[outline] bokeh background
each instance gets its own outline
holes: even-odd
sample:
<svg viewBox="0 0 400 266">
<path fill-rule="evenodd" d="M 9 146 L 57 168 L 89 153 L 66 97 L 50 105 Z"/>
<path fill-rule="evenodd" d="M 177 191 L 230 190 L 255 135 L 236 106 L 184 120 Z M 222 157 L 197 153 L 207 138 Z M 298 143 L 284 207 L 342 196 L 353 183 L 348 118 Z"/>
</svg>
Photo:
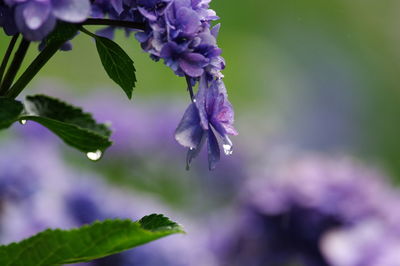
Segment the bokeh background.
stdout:
<svg viewBox="0 0 400 266">
<path fill-rule="evenodd" d="M 214 0 L 212 6 L 221 18 L 222 26 L 218 41 L 227 62 L 227 68 L 224 72 L 230 99 L 236 110 L 236 126 L 241 134 L 233 139 L 236 148 L 232 156 L 223 158 L 216 171 L 208 173 L 205 155 L 196 160 L 191 171 L 185 171 L 185 151 L 173 139 L 173 133 L 188 102 L 185 80 L 176 76 L 161 62 L 155 63 L 142 51 L 134 38 L 126 39 L 121 31 L 115 39 L 134 60 L 138 81 L 132 101 L 127 100 L 121 89 L 110 80 L 103 70 L 92 40 L 82 34 L 73 40 L 74 50 L 57 54 L 25 91 L 30 94 L 43 93 L 63 98 L 93 113 L 100 122 L 110 122 L 115 131 L 113 137 L 115 144 L 99 162 L 91 162 L 83 154 L 67 147 L 32 122 L 24 126 L 16 124 L 10 131 L 0 133 L 2 157 L 6 158 L 9 150 L 19 150 L 15 164 L 21 160 L 29 166 L 31 161 L 38 160 L 30 149 L 51 150 L 57 162 L 46 164 L 47 154 L 36 164 L 52 165 L 52 173 L 37 165 L 38 176 L 56 179 L 63 175 L 67 183 L 73 178 L 76 185 L 66 185 L 65 193 L 78 193 L 82 186 L 97 187 L 92 182 L 115 192 L 111 197 L 92 200 L 102 202 L 113 201 L 118 189 L 123 189 L 128 218 L 158 210 L 178 219 L 190 230 L 184 241 L 190 241 L 202 234 L 196 231 L 220 219 L 214 217 L 233 210 L 242 194 L 242 184 L 268 170 L 257 172 L 260 167 L 268 168 L 265 163 L 296 154 L 298 158 L 311 153 L 323 157 L 335 158 L 347 156 L 384 173 L 387 186 L 395 187 L 400 180 L 400 122 L 400 49 L 399 14 L 400 2 L 395 0 L 374 1 L 370 0 L 285 0 L 249 0 L 245 2 Z M 66 227 L 104 217 L 95 213 L 82 220 L 59 225 L 55 220 L 50 225 Z M 4 53 L 8 39 L 0 33 L 0 55 Z M 33 59 L 38 52 L 32 46 L 27 59 Z M 4 164 L 0 171 L 6 173 L 10 164 Z M 78 213 L 90 213 L 92 208 L 88 207 Z M 50 193 L 44 202 L 51 200 L 55 196 Z M 2 242 L 14 239 L 11 233 Z M 158 261 L 148 265 L 167 265 Z M 73 209 L 85 204 L 78 201 Z M 213 265 L 210 260 L 201 265 Z M 109 207 L 111 213 L 119 208 Z M 236 265 L 263 265 L 244 263 Z"/>
</svg>

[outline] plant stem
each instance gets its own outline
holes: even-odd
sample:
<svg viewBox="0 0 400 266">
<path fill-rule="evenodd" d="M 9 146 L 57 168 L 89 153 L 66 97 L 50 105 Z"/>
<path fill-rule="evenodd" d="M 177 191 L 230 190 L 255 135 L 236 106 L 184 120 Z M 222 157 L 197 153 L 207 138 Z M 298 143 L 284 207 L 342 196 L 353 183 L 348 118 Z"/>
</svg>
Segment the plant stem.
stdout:
<svg viewBox="0 0 400 266">
<path fill-rule="evenodd" d="M 130 28 L 140 30 L 145 30 L 145 24 L 143 23 L 139 23 L 128 21 L 117 20 L 105 19 L 99 19 L 89 18 L 79 25 L 94 25 L 113 26 L 119 27 Z"/>
<path fill-rule="evenodd" d="M 95 38 L 98 36 L 94 34 L 87 30 L 82 26 L 78 28 L 80 29 L 79 30 L 84 33 L 91 37 Z"/>
<path fill-rule="evenodd" d="M 187 89 L 189 93 L 191 101 L 193 102 L 194 100 L 194 96 L 192 84 L 189 76 L 185 75 L 186 80 L 188 87 Z"/>
<path fill-rule="evenodd" d="M 19 34 L 15 34 L 10 41 L 9 45 L 3 58 L 0 68 L 0 85 L 2 80 L 2 79 L 8 63 L 9 59 L 14 48 L 16 43 L 19 36 Z"/>
<path fill-rule="evenodd" d="M 6 97 L 15 98 L 20 94 L 27 85 L 35 76 L 49 60 L 59 49 L 65 42 L 67 40 L 57 40 L 47 45 L 28 67 L 25 71 L 15 83 L 8 91 L 6 94 Z"/>
<path fill-rule="evenodd" d="M 22 39 L 9 68 L 5 76 L 0 88 L 0 95 L 1 95 L 5 94 L 12 84 L 20 68 L 30 44 L 30 41 L 28 41 L 24 39 Z"/>
</svg>

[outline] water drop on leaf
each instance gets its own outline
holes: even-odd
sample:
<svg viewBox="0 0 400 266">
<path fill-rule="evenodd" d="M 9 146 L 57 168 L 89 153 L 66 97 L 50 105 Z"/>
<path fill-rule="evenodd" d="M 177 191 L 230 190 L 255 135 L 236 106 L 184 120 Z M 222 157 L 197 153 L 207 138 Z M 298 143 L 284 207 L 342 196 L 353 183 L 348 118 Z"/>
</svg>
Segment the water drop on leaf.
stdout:
<svg viewBox="0 0 400 266">
<path fill-rule="evenodd" d="M 102 152 L 99 150 L 98 150 L 94 152 L 89 152 L 86 154 L 88 158 L 89 159 L 93 161 L 95 161 L 99 160 L 102 156 Z"/>
</svg>

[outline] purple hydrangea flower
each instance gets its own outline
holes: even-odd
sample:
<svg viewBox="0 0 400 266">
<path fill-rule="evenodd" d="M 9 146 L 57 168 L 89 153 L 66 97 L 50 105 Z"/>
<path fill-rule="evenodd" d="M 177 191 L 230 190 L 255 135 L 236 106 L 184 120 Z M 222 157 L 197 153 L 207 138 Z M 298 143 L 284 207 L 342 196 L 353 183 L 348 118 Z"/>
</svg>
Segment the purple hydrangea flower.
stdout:
<svg viewBox="0 0 400 266">
<path fill-rule="evenodd" d="M 55 27 L 57 20 L 74 23 L 81 22 L 85 20 L 90 15 L 90 4 L 89 0 L 4 0 L 4 4 L 0 4 L 3 11 L 0 11 L 0 16 L 4 18 L 0 20 L 0 24 L 5 30 L 7 34 L 15 34 L 15 25 L 18 31 L 22 33 L 26 39 L 33 41 L 40 41 L 50 33 Z"/>
<path fill-rule="evenodd" d="M 222 77 L 221 71 L 226 65 L 217 62 L 223 62 L 222 56 L 220 58 L 221 51 L 217 46 L 216 41 L 219 25 L 210 30 L 211 25 L 210 22 L 218 19 L 214 11 L 209 8 L 209 1 L 199 0 L 194 1 L 186 0 L 125 0 L 111 1 L 97 0 L 93 2 L 92 11 L 92 16 L 97 17 L 109 17 L 113 19 L 126 20 L 147 24 L 145 32 L 137 32 L 136 36 L 145 51 L 151 54 L 151 57 L 156 60 L 163 59 L 168 66 L 172 68 L 175 73 L 180 76 L 187 75 L 191 77 L 198 78 L 206 71 L 216 77 Z M 107 34 L 110 38 L 112 36 L 111 32 L 108 28 Z"/>
<path fill-rule="evenodd" d="M 151 21 L 156 21 L 159 17 L 163 15 L 166 9 L 173 1 L 174 0 L 137 0 L 136 2 L 139 12 L 146 18 Z"/>
<path fill-rule="evenodd" d="M 351 160 L 342 158 L 326 158 L 315 156 L 301 159 L 276 162 L 254 173 L 259 177 L 251 180 L 243 196 L 242 207 L 238 214 L 238 220 L 226 234 L 218 250 L 222 265 L 293 265 L 316 266 L 330 265 L 335 266 L 355 266 L 396 265 L 393 255 L 400 242 L 400 235 L 398 229 L 400 214 L 396 209 L 400 201 L 398 192 L 390 188 L 384 181 L 384 177 L 377 171 L 365 167 Z M 381 261 L 390 262 L 381 264 Z"/>
<path fill-rule="evenodd" d="M 234 113 L 231 105 L 227 98 L 226 90 L 223 81 L 219 79 L 208 81 L 204 74 L 200 80 L 199 89 L 197 94 L 193 101 L 186 110 L 184 115 L 175 133 L 176 140 L 183 146 L 189 148 L 187 156 L 187 165 L 189 166 L 193 158 L 197 156 L 203 145 L 207 142 L 207 146 L 209 161 L 209 168 L 214 169 L 216 164 L 220 159 L 220 150 L 216 133 L 222 140 L 224 150 L 227 155 L 232 154 L 232 143 L 228 135 L 238 135 L 233 126 Z"/>
</svg>

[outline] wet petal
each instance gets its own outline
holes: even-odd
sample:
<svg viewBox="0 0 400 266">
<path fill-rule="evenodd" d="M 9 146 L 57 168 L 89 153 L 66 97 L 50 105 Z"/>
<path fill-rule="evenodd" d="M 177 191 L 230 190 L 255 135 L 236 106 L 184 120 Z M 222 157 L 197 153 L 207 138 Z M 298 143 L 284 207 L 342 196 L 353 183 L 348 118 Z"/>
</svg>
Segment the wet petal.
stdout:
<svg viewBox="0 0 400 266">
<path fill-rule="evenodd" d="M 189 170 L 191 165 L 192 160 L 197 157 L 205 143 L 207 139 L 207 135 L 206 131 L 203 131 L 202 137 L 200 143 L 197 148 L 190 148 L 187 153 L 186 162 L 186 169 Z"/>
<path fill-rule="evenodd" d="M 195 98 L 196 102 L 195 103 L 199 112 L 199 114 L 201 125 L 205 130 L 209 129 L 209 123 L 208 116 L 206 108 L 206 96 L 208 83 L 205 75 L 202 75 L 200 79 L 199 88 Z"/>
<path fill-rule="evenodd" d="M 220 159 L 220 150 L 218 141 L 214 133 L 211 128 L 208 131 L 208 156 L 209 168 L 210 170 L 214 170 L 216 166 Z"/>
<path fill-rule="evenodd" d="M 179 144 L 185 147 L 190 148 L 198 148 L 201 142 L 204 131 L 200 125 L 200 120 L 197 107 L 192 103 L 187 109 L 175 132 L 175 138 Z"/>
</svg>

